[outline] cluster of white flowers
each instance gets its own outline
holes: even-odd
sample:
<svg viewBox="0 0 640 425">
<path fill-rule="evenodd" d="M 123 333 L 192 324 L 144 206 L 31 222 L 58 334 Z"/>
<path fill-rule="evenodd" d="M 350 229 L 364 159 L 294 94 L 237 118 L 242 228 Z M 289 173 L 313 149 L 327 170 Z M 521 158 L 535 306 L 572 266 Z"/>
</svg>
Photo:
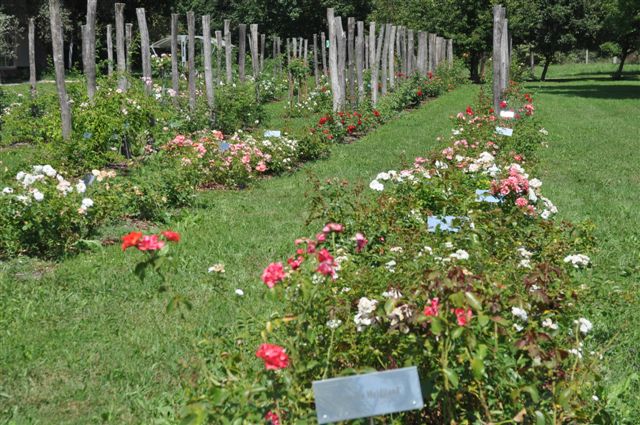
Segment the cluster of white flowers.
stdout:
<svg viewBox="0 0 640 425">
<path fill-rule="evenodd" d="M 472 160 L 467 168 L 467 171 L 472 173 L 481 172 L 490 176 L 495 177 L 499 173 L 501 169 L 495 163 L 495 157 L 487 151 L 480 153 L 478 157 Z"/>
<path fill-rule="evenodd" d="M 531 268 L 531 258 L 533 255 L 533 253 L 529 252 L 526 248 L 522 247 L 518 247 L 517 250 L 518 253 L 522 258 L 519 263 L 518 267 L 523 268 Z"/>
<path fill-rule="evenodd" d="M 338 319 L 331 319 L 326 322 L 326 326 L 330 329 L 336 329 L 340 326 L 342 325 L 342 320 Z"/>
<path fill-rule="evenodd" d="M 558 328 L 558 324 L 553 322 L 554 321 L 550 318 L 547 318 L 542 321 L 542 327 L 544 327 L 553 330 L 557 330 Z"/>
<path fill-rule="evenodd" d="M 382 296 L 386 298 L 397 299 L 398 299 L 402 298 L 402 294 L 398 289 L 394 288 L 390 288 L 390 289 L 382 293 Z"/>
<path fill-rule="evenodd" d="M 588 319 L 584 318 L 580 318 L 580 319 L 574 321 L 574 324 L 578 325 L 579 327 L 580 332 L 585 335 L 589 333 L 592 329 L 593 325 Z"/>
<path fill-rule="evenodd" d="M 413 170 L 403 170 L 399 172 L 395 170 L 390 170 L 386 172 L 381 172 L 377 175 L 375 179 L 370 182 L 369 187 L 373 190 L 380 191 L 384 191 L 384 184 L 380 181 L 389 181 L 397 183 L 409 182 L 417 184 L 418 180 Z"/>
<path fill-rule="evenodd" d="M 449 255 L 449 258 L 456 260 L 467 260 L 471 257 L 467 251 L 460 249 L 459 249 Z"/>
<path fill-rule="evenodd" d="M 567 263 L 571 263 L 575 268 L 579 268 L 586 267 L 590 264 L 590 258 L 587 256 L 583 254 L 575 254 L 573 255 L 569 255 L 564 258 L 564 262 Z"/>
<path fill-rule="evenodd" d="M 33 185 L 38 182 L 47 184 L 51 181 L 56 181 L 56 189 L 62 197 L 74 191 L 81 194 L 86 191 L 86 185 L 81 179 L 74 186 L 60 174 L 51 165 L 34 165 L 30 173 L 22 171 L 18 172 L 16 176 L 16 181 L 19 182 L 28 195 L 16 195 L 15 199 L 27 204 L 33 199 L 37 202 L 42 202 L 45 198 L 44 193 L 38 188 Z M 88 198 L 84 198 L 78 211 L 81 214 L 85 214 L 88 208 L 92 207 L 94 204 L 92 200 Z M 2 195 L 13 195 L 14 189 L 10 187 L 5 187 L 2 191 Z"/>
<path fill-rule="evenodd" d="M 364 331 L 365 327 L 370 326 L 376 322 L 375 313 L 378 304 L 378 300 L 371 300 L 365 297 L 361 297 L 358 303 L 358 313 L 354 316 L 354 321 L 357 327 L 358 332 Z"/>
</svg>

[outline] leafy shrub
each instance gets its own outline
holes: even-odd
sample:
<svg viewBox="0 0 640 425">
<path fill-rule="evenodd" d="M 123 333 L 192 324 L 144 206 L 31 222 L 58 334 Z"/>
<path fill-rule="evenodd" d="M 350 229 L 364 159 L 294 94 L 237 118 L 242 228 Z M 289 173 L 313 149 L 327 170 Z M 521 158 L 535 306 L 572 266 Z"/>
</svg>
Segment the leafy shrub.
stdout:
<svg viewBox="0 0 640 425">
<path fill-rule="evenodd" d="M 496 142 L 466 138 L 477 127 L 495 128 L 496 116 L 474 112 L 470 106 L 458 119 L 449 147 L 417 160 L 402 171 L 381 172 L 371 184 L 372 196 L 358 196 L 338 182 L 319 185 L 315 217 L 327 224 L 315 237 L 297 239 L 287 262 L 273 262 L 261 275 L 274 309 L 264 326 L 247 323 L 240 335 L 215 334 L 215 345 L 207 342 L 201 346 L 206 358 L 223 352 L 207 365 L 200 386 L 192 388 L 192 402 L 185 409 L 186 418 L 195 423 L 242 420 L 257 422 L 265 420 L 307 424 L 315 419 L 311 381 L 335 376 L 414 365 L 419 368 L 426 408 L 394 415 L 392 423 L 474 423 L 487 422 L 588 423 L 599 408 L 594 403 L 599 392 L 596 372 L 598 353 L 586 350 L 593 324 L 579 314 L 576 303 L 582 289 L 572 275 L 589 264 L 590 227 L 559 223 L 549 219 L 556 208 L 542 196 L 539 183 Z M 514 131 L 536 124 L 528 115 L 515 119 Z M 263 340 L 256 352 L 243 348 L 245 341 L 253 341 L 252 332 Z M 264 361 L 264 366 L 257 365 L 256 356 Z"/>
</svg>

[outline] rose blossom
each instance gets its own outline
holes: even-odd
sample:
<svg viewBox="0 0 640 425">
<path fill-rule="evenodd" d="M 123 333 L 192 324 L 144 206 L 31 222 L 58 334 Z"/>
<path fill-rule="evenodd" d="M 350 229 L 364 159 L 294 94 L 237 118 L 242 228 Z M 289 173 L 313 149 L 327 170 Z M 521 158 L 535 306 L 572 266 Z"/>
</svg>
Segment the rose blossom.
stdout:
<svg viewBox="0 0 640 425">
<path fill-rule="evenodd" d="M 283 347 L 273 344 L 263 343 L 256 352 L 256 356 L 264 361 L 267 370 L 277 370 L 282 369 L 287 367 L 289 363 L 289 358 L 285 351 Z"/>
<path fill-rule="evenodd" d="M 284 279 L 285 275 L 281 261 L 276 263 L 271 263 L 263 272 L 262 276 L 262 280 L 269 288 L 273 288 L 276 284 Z"/>
</svg>

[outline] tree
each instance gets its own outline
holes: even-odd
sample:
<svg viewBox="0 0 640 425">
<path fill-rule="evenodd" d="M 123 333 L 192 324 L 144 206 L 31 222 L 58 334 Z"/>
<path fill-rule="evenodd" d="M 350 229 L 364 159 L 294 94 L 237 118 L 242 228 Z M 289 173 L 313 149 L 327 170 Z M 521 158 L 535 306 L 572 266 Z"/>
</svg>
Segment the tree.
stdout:
<svg viewBox="0 0 640 425">
<path fill-rule="evenodd" d="M 640 0 L 612 0 L 608 5 L 608 14 L 603 28 L 607 40 L 616 42 L 620 48 L 620 63 L 618 68 L 614 75 L 615 80 L 621 78 L 625 61 L 629 55 L 640 47 Z"/>
<path fill-rule="evenodd" d="M 15 53 L 16 41 L 15 34 L 20 33 L 21 30 L 17 19 L 15 16 L 5 13 L 0 8 L 0 56 L 9 59 L 15 58 Z"/>
</svg>

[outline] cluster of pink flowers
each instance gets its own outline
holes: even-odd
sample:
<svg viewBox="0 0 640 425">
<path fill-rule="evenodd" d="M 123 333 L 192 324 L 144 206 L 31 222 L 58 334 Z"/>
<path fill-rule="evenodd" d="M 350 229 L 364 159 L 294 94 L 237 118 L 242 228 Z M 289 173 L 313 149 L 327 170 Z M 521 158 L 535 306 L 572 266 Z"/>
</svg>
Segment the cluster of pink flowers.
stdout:
<svg viewBox="0 0 640 425">
<path fill-rule="evenodd" d="M 493 195 L 499 195 L 506 196 L 512 193 L 516 195 L 526 195 L 529 190 L 529 183 L 527 178 L 520 173 L 516 167 L 512 166 L 509 170 L 509 177 L 498 181 L 496 180 L 492 181 L 491 186 L 491 191 Z"/>
<path fill-rule="evenodd" d="M 165 150 L 170 151 L 182 148 L 192 148 L 197 154 L 197 158 L 203 158 L 207 151 L 204 142 L 195 142 L 183 135 L 177 135 L 174 139 L 170 141 L 164 146 Z"/>
<path fill-rule="evenodd" d="M 254 170 L 263 173 L 268 169 L 267 164 L 271 159 L 271 155 L 263 152 L 258 147 L 253 147 L 246 143 L 242 142 L 238 143 L 229 144 L 228 149 L 223 152 L 222 159 L 223 165 L 230 169 L 233 166 L 234 160 L 240 159 L 247 172 L 251 172 Z"/>
<path fill-rule="evenodd" d="M 317 262 L 316 272 L 334 279 L 337 279 L 337 273 L 338 265 L 334 257 L 328 249 L 322 246 L 327 240 L 327 238 L 331 233 L 335 234 L 344 232 L 344 225 L 337 223 L 329 223 L 323 227 L 322 232 L 318 233 L 314 239 L 302 238 L 295 240 L 296 251 L 295 255 L 287 259 L 287 263 L 292 271 L 297 271 L 310 256 L 315 258 Z M 273 288 L 276 284 L 282 281 L 286 278 L 287 274 L 281 262 L 274 262 L 265 268 L 262 274 L 262 280 L 269 288 Z M 356 243 L 355 252 L 360 253 L 369 242 L 363 233 L 357 233 L 353 239 Z"/>
<path fill-rule="evenodd" d="M 473 311 L 469 308 L 466 309 L 462 308 L 451 309 L 451 313 L 453 313 L 456 317 L 456 321 L 459 326 L 466 326 L 473 317 Z M 428 301 L 428 303 L 425 307 L 423 312 L 425 316 L 430 317 L 435 317 L 439 315 L 440 310 L 439 297 L 435 297 Z"/>
<path fill-rule="evenodd" d="M 162 249 L 165 244 L 165 240 L 171 242 L 180 242 L 180 235 L 179 233 L 168 230 L 161 232 L 161 236 L 166 240 L 159 239 L 159 235 L 154 234 L 152 235 L 145 235 L 141 232 L 133 231 L 122 237 L 122 241 L 121 249 L 124 251 L 131 247 L 134 247 L 141 251 L 156 251 Z"/>
</svg>

